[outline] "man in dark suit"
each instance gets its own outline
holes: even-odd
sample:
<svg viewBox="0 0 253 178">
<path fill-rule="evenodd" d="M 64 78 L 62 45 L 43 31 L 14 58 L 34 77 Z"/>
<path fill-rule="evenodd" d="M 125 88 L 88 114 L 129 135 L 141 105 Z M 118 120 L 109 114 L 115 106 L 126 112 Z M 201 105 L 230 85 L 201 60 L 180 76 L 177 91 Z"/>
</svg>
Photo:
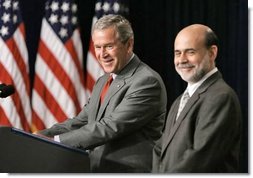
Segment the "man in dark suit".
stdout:
<svg viewBox="0 0 253 178">
<path fill-rule="evenodd" d="M 99 78 L 94 86 L 93 91 L 89 100 L 80 113 L 76 117 L 69 119 L 62 123 L 55 124 L 51 128 L 43 130 L 37 133 L 53 138 L 60 142 L 74 147 L 88 150 L 90 154 L 91 166 L 92 172 L 151 172 L 152 164 L 152 151 L 155 141 L 159 139 L 166 114 L 167 99 L 165 86 L 160 76 L 153 70 L 145 64 L 133 53 L 134 37 L 133 31 L 128 21 L 120 15 L 107 15 L 98 20 L 95 24 L 92 30 L 92 36 L 96 57 L 103 68 L 106 74 Z M 110 77 L 114 78 L 106 94 L 103 98 L 100 97 L 103 89 Z"/>
<path fill-rule="evenodd" d="M 174 62 L 176 70 L 184 81 L 188 83 L 187 88 L 184 93 L 176 99 L 171 107 L 164 127 L 162 136 L 154 147 L 153 156 L 153 172 L 184 173 L 229 173 L 238 171 L 239 153 L 241 130 L 241 114 L 239 101 L 234 91 L 224 81 L 221 74 L 215 66 L 215 61 L 218 50 L 218 40 L 215 34 L 209 27 L 199 24 L 194 24 L 185 28 L 179 32 L 175 40 L 174 49 Z M 182 103 L 186 103 L 184 107 Z"/>
</svg>

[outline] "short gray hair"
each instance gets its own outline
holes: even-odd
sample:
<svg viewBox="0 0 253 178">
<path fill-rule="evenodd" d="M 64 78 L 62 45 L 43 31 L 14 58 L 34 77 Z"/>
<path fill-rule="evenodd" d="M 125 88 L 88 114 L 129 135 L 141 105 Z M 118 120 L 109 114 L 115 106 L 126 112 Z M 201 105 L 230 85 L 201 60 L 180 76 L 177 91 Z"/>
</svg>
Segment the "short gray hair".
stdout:
<svg viewBox="0 0 253 178">
<path fill-rule="evenodd" d="M 134 34 L 130 23 L 127 19 L 120 15 L 116 15 L 110 14 L 108 15 L 106 15 L 97 20 L 92 29 L 92 34 L 93 34 L 95 30 L 101 30 L 106 29 L 110 27 L 114 27 L 118 35 L 119 40 L 123 43 L 126 43 L 128 39 L 133 38 L 134 38 Z"/>
</svg>

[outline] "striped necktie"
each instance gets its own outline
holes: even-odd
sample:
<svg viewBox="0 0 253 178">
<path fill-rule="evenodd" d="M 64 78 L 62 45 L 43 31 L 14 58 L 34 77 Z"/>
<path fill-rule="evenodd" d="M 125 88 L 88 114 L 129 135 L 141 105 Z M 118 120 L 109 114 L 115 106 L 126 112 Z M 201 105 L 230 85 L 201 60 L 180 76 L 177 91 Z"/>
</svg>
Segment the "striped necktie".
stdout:
<svg viewBox="0 0 253 178">
<path fill-rule="evenodd" d="M 179 116 L 185 105 L 189 99 L 190 97 L 188 91 L 186 90 L 183 95 L 180 102 L 178 111 L 176 119 L 177 120 Z"/>
</svg>

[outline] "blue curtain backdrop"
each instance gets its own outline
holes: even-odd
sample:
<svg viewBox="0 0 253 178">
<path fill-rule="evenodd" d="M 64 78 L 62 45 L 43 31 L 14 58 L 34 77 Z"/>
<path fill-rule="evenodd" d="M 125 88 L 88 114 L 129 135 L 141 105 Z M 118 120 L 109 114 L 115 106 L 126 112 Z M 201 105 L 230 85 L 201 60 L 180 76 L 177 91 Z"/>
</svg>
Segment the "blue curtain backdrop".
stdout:
<svg viewBox="0 0 253 178">
<path fill-rule="evenodd" d="M 175 98 L 184 90 L 186 85 L 177 74 L 174 68 L 173 59 L 173 49 L 174 39 L 178 31 L 189 24 L 198 23 L 202 23 L 211 27 L 217 34 L 220 39 L 220 47 L 218 59 L 216 61 L 217 65 L 226 81 L 234 88 L 238 95 L 241 103 L 243 115 L 243 132 L 240 171 L 244 173 L 248 171 L 248 11 L 247 0 L 154 0 L 130 0 L 129 9 L 129 19 L 134 29 L 135 35 L 135 53 L 145 62 L 158 72 L 160 73 L 166 85 L 168 93 L 168 109 Z M 44 5 L 46 0 L 21 0 L 20 2 L 24 21 L 26 26 L 27 48 L 28 46 L 31 77 L 31 83 L 33 82 L 34 64 L 36 57 L 42 17 L 44 14 Z M 77 0 L 79 10 L 78 14 L 84 50 L 84 54 L 87 54 L 89 43 L 91 23 L 95 7 L 95 0 Z"/>
</svg>

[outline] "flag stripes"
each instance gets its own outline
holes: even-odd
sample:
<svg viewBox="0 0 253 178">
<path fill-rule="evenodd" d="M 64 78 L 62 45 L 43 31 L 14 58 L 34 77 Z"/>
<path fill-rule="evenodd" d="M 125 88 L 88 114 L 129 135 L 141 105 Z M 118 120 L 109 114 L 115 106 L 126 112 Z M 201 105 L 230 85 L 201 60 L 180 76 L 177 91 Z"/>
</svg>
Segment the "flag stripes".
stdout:
<svg viewBox="0 0 253 178">
<path fill-rule="evenodd" d="M 22 19 L 19 7 L 19 2 L 16 0 L 0 0 L 0 46 L 0 83 L 3 83 L 7 85 L 13 85 L 16 92 L 12 95 L 6 98 L 0 98 L 0 125 L 12 126 L 26 131 L 30 131 L 32 120 L 31 116 L 30 95 L 29 67 L 28 60 L 28 54 L 25 41 L 25 28 Z"/>
<path fill-rule="evenodd" d="M 87 101 L 86 91 L 84 86 L 83 57 L 82 44 L 80 38 L 80 33 L 76 23 L 75 15 L 77 8 L 73 0 L 48 0 L 46 4 L 46 14 L 42 21 L 41 33 L 35 68 L 35 76 L 32 100 L 34 129 L 39 130 L 50 127 L 55 123 L 64 121 L 65 119 L 73 117 L 78 114 L 83 106 Z"/>
<path fill-rule="evenodd" d="M 28 54 L 25 41 L 25 27 L 20 12 L 18 0 L 0 0 L 0 83 L 12 84 L 16 89 L 14 94 L 6 98 L 0 100 L 0 125 L 6 125 L 11 126 L 29 131 L 35 131 L 51 127 L 54 123 L 63 121 L 67 118 L 73 117 L 79 113 L 90 95 L 93 87 L 97 79 L 105 73 L 96 58 L 92 41 L 90 40 L 89 50 L 87 54 L 86 69 L 85 76 L 83 69 L 83 50 L 76 16 L 77 6 L 73 0 L 47 0 L 45 7 L 45 15 L 42 20 L 40 39 L 35 64 L 34 84 L 31 91 L 30 84 L 28 58 Z M 126 5 L 127 0 L 98 0 L 95 9 L 95 13 L 92 24 L 96 22 L 98 18 L 106 14 L 125 14 L 128 10 Z"/>
</svg>

